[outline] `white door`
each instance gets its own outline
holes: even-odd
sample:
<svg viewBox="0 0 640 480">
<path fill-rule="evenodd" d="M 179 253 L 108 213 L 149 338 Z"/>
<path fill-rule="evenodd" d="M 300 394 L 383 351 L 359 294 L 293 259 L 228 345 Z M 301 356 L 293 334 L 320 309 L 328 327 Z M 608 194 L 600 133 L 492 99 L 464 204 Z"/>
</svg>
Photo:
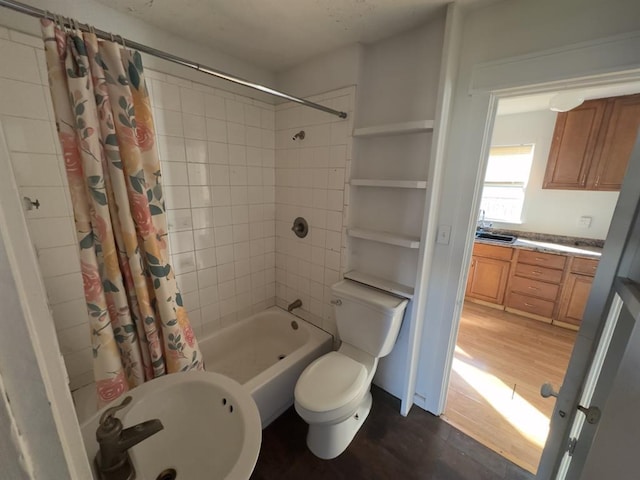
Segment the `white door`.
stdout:
<svg viewBox="0 0 640 480">
<path fill-rule="evenodd" d="M 591 292 L 569 366 L 551 420 L 549 436 L 539 466 L 537 478 L 541 479 L 572 480 L 579 479 L 602 419 L 615 412 L 607 412 L 606 403 L 634 326 L 640 314 L 640 137 L 632 155 Z"/>
</svg>

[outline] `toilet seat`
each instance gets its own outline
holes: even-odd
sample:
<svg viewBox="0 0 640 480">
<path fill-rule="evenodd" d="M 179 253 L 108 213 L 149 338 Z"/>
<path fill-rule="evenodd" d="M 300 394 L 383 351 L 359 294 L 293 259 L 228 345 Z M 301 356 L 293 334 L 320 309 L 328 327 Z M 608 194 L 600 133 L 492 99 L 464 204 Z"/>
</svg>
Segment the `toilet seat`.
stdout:
<svg viewBox="0 0 640 480">
<path fill-rule="evenodd" d="M 360 401 L 367 390 L 368 384 L 368 372 L 363 364 L 339 352 L 331 352 L 316 360 L 307 367 L 298 380 L 294 393 L 296 410 L 302 416 L 308 420 L 321 419 L 325 422 L 339 420 L 351 414 L 355 404 Z"/>
</svg>

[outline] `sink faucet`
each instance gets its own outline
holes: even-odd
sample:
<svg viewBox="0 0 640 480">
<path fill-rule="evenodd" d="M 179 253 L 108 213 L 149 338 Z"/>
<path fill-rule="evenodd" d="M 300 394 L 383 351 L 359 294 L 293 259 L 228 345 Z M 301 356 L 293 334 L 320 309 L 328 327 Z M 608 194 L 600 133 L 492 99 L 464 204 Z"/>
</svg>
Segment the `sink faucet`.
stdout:
<svg viewBox="0 0 640 480">
<path fill-rule="evenodd" d="M 300 299 L 296 299 L 295 301 L 288 305 L 287 311 L 291 313 L 295 308 L 299 308 L 302 307 L 302 302 Z"/>
<path fill-rule="evenodd" d="M 485 215 L 485 211 L 484 209 L 480 209 L 479 214 L 479 218 L 477 222 L 477 231 L 481 232 L 486 228 Z"/>
<path fill-rule="evenodd" d="M 99 451 L 94 460 L 101 480 L 134 480 L 135 472 L 127 450 L 164 428 L 160 420 L 156 419 L 146 421 L 131 427 L 124 429 L 121 421 L 114 416 L 116 412 L 126 407 L 132 400 L 132 396 L 127 396 L 119 405 L 109 408 L 102 414 L 96 434 L 96 438 L 99 445 Z"/>
</svg>

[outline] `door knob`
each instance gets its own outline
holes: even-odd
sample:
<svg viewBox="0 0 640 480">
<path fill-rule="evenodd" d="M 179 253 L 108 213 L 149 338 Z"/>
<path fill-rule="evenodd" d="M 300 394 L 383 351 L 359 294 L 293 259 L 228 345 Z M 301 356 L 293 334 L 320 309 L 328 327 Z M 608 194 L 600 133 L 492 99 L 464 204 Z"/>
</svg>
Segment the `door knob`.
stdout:
<svg viewBox="0 0 640 480">
<path fill-rule="evenodd" d="M 540 389 L 540 393 L 542 397 L 547 398 L 552 396 L 557 398 L 558 396 L 558 392 L 554 390 L 552 384 L 549 382 L 547 382 L 542 385 Z"/>
</svg>

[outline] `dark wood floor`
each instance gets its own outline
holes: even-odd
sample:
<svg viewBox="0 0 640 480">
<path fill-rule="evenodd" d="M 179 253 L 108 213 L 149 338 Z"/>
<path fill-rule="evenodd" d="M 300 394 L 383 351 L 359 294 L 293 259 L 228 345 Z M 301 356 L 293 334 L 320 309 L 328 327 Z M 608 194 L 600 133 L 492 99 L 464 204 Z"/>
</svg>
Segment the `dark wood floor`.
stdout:
<svg viewBox="0 0 640 480">
<path fill-rule="evenodd" d="M 307 449 L 306 442 L 307 425 L 291 408 L 264 430 L 260 455 L 251 480 L 303 480 L 326 479 L 373 480 L 377 479 L 474 480 L 531 480 L 533 476 L 438 418 L 414 406 L 406 418 L 399 414 L 400 401 L 375 386 L 372 390 L 373 406 L 370 415 L 347 450 L 334 460 L 322 460 L 316 457 Z"/>
</svg>

